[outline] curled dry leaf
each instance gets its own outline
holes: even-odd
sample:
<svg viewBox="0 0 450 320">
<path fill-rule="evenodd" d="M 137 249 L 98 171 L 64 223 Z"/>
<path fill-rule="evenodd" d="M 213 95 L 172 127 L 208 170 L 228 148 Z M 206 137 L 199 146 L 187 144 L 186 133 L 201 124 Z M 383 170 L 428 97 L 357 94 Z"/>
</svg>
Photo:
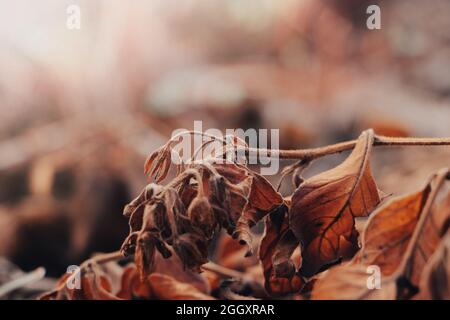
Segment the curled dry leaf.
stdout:
<svg viewBox="0 0 450 320">
<path fill-rule="evenodd" d="M 234 232 L 233 237 L 238 238 L 242 244 L 247 244 L 249 249 L 251 250 L 251 242 L 252 238 L 250 230 L 254 225 L 270 212 L 279 207 L 283 202 L 281 195 L 273 189 L 272 185 L 263 177 L 255 173 L 251 173 L 251 183 L 249 199 L 240 218 L 238 219 L 235 234 Z M 251 251 L 246 254 L 251 255 Z"/>
<path fill-rule="evenodd" d="M 197 195 L 191 202 L 188 207 L 187 214 L 188 218 L 192 221 L 193 225 L 198 228 L 203 232 L 205 238 L 209 239 L 213 236 L 216 226 L 216 222 L 214 218 L 214 214 L 210 204 L 207 198 L 203 195 Z"/>
<path fill-rule="evenodd" d="M 404 254 L 424 207 L 430 193 L 431 187 L 428 182 L 423 189 L 417 192 L 392 199 L 384 205 L 377 209 L 368 220 L 367 224 L 362 236 L 362 249 L 354 256 L 353 262 L 365 265 L 375 265 L 379 266 L 383 275 L 390 275 L 396 271 L 401 261 L 399 258 Z"/>
<path fill-rule="evenodd" d="M 302 176 L 302 172 L 311 164 L 311 160 L 307 158 L 303 158 L 305 159 L 300 160 L 293 164 L 285 167 L 283 169 L 280 173 L 281 176 L 278 185 L 277 190 L 279 190 L 283 181 L 287 175 L 292 174 L 292 178 L 291 178 L 294 188 L 298 188 L 298 186 L 305 180 Z"/>
<path fill-rule="evenodd" d="M 156 272 L 152 274 L 142 281 L 140 279 L 138 271 L 134 266 L 129 266 L 124 270 L 121 282 L 121 289 L 116 296 L 121 299 L 147 299 L 170 300 L 177 300 L 181 299 L 186 300 L 210 300 L 214 298 L 192 284 L 181 279 L 177 279 L 173 276 L 162 273 Z"/>
<path fill-rule="evenodd" d="M 165 259 L 160 255 L 156 255 L 154 273 L 172 279 L 177 283 L 185 283 L 194 288 L 196 292 L 199 292 L 204 295 L 208 295 L 210 291 L 210 287 L 204 276 L 184 269 L 182 263 L 178 257 L 174 255 L 167 259 Z M 159 285 L 159 281 L 153 281 L 148 277 L 141 279 L 140 272 L 138 268 L 133 264 L 129 264 L 124 268 L 121 280 L 121 288 L 117 295 L 119 298 L 126 299 L 164 299 L 165 296 L 156 294 L 159 289 L 154 289 L 155 286 Z"/>
<path fill-rule="evenodd" d="M 431 256 L 436 250 L 443 236 L 448 230 L 450 215 L 450 211 L 445 201 L 441 206 L 433 206 L 435 201 L 445 182 L 450 176 L 448 167 L 436 173 L 432 178 L 430 183 L 431 187 L 430 194 L 421 212 L 415 228 L 396 273 L 399 280 L 399 297 L 403 299 L 412 297 L 418 292 L 420 279 L 425 265 Z"/>
<path fill-rule="evenodd" d="M 430 257 L 436 250 L 443 237 L 448 230 L 450 217 L 450 209 L 447 205 L 448 198 L 442 203 L 434 205 L 435 200 L 444 185 L 446 180 L 450 178 L 450 172 L 448 168 L 440 170 L 432 179 L 431 184 L 431 192 L 423 209 L 420 217 L 406 249 L 401 265 L 399 267 L 402 279 L 406 281 L 408 289 L 400 295 L 407 298 L 416 293 L 424 267 Z"/>
<path fill-rule="evenodd" d="M 192 163 L 186 166 L 170 184 L 165 187 L 151 184 L 134 200 L 126 207 L 124 214 L 129 218 L 130 234 L 122 246 L 122 253 L 127 254 L 135 254 L 135 260 L 143 279 L 153 272 L 153 263 L 156 251 L 165 257 L 169 257 L 172 251 L 180 258 L 185 268 L 200 272 L 200 266 L 208 261 L 208 248 L 215 235 L 223 228 L 243 245 L 247 245 L 246 257 L 252 254 L 252 235 L 250 229 L 267 214 L 281 205 L 283 200 L 266 179 L 250 170 L 245 166 L 233 163 L 224 163 L 211 159 L 207 161 Z M 158 167 L 158 156 L 150 156 L 153 169 Z"/>
<path fill-rule="evenodd" d="M 40 299 L 47 300 L 109 300 L 132 299 L 174 299 L 178 296 L 188 298 L 189 296 L 196 297 L 209 297 L 210 289 L 208 282 L 202 275 L 184 269 L 180 260 L 174 255 L 168 259 L 164 259 L 161 255 L 157 255 L 154 264 L 154 274 L 159 276 L 154 278 L 148 277 L 141 279 L 140 271 L 132 262 L 123 267 L 120 266 L 114 262 L 110 262 L 113 266 L 101 265 L 94 262 L 89 264 L 87 267 L 80 270 L 81 283 L 79 287 L 75 286 L 76 282 L 75 274 L 66 274 L 61 277 L 55 290 L 40 297 Z M 173 291 L 166 293 L 160 292 L 161 283 L 169 283 Z M 113 275 L 112 269 L 116 270 L 117 275 Z M 159 280 L 164 277 L 163 281 Z M 189 292 L 185 292 L 188 288 Z"/>
<path fill-rule="evenodd" d="M 154 177 L 156 182 L 160 182 L 165 179 L 169 171 L 171 164 L 171 158 L 172 152 L 171 154 L 170 142 L 155 151 L 148 157 L 144 165 L 144 172 L 149 175 Z"/>
<path fill-rule="evenodd" d="M 143 191 L 139 195 L 139 196 L 134 199 L 128 204 L 124 207 L 123 215 L 129 219 L 132 215 L 132 214 L 136 214 L 138 208 L 143 208 L 144 205 L 153 199 L 156 195 L 162 191 L 162 186 L 152 183 L 145 187 Z M 142 218 L 143 211 L 141 209 L 139 212 Z M 133 231 L 137 231 L 134 228 Z"/>
<path fill-rule="evenodd" d="M 430 201 L 430 208 L 423 212 L 422 215 L 421 220 L 418 221 L 416 230 L 411 239 L 410 246 L 406 252 L 406 254 L 410 254 L 406 261 L 405 274 L 411 283 L 417 287 L 419 284 L 421 275 L 424 267 L 430 257 L 436 250 L 443 237 L 446 233 L 449 227 L 450 215 L 450 208 L 448 199 L 450 198 L 450 194 L 449 193 L 447 200 L 433 207 Z M 436 175 L 434 188 L 437 195 L 443 181 L 450 171 L 447 168 Z"/>
<path fill-rule="evenodd" d="M 409 298 L 417 293 L 420 278 L 425 264 L 436 249 L 441 240 L 442 235 L 447 231 L 450 212 L 446 202 L 432 209 L 433 203 L 448 174 L 448 170 L 444 169 L 435 174 L 421 191 L 393 199 L 375 211 L 369 220 L 363 235 L 363 245 L 361 250 L 349 264 L 332 268 L 316 282 L 311 297 L 318 299 L 347 298 L 352 299 L 366 299 Z M 382 276 L 381 290 L 369 290 L 363 282 L 369 278 L 370 274 L 366 272 L 369 265 L 379 266 Z M 346 293 L 341 292 L 347 286 Z"/>
<path fill-rule="evenodd" d="M 446 300 L 450 300 L 450 233 L 447 234 L 425 267 L 420 282 L 420 299 Z"/>
<path fill-rule="evenodd" d="M 343 163 L 336 167 L 306 180 L 298 187 L 292 198 L 292 207 L 289 214 L 289 221 L 290 227 L 295 235 L 302 242 L 302 249 L 303 263 L 300 271 L 303 276 L 312 276 L 320 270 L 342 258 L 352 257 L 358 249 L 357 235 L 354 218 L 367 216 L 381 202 L 381 196 L 372 176 L 369 161 L 374 139 L 373 132 L 369 130 L 362 133 L 349 157 Z"/>
<path fill-rule="evenodd" d="M 139 299 L 152 299 L 152 294 L 151 289 L 147 281 L 141 281 L 139 272 L 134 265 L 129 265 L 124 268 L 121 279 L 120 288 L 117 294 L 118 298 L 126 300 Z"/>
<path fill-rule="evenodd" d="M 154 271 L 154 265 L 155 247 L 154 240 L 149 234 L 145 233 L 138 238 L 137 242 L 135 256 L 135 261 L 138 268 L 141 272 L 141 280 L 145 279 L 147 275 Z"/>
<path fill-rule="evenodd" d="M 291 259 L 291 257 L 295 249 L 299 245 L 299 241 L 294 237 L 288 225 L 287 213 L 288 209 L 286 205 L 283 205 L 266 217 L 266 227 L 265 234 L 261 242 L 259 254 L 263 269 L 265 280 L 265 287 L 267 292 L 272 296 L 283 295 L 300 291 L 304 284 L 304 280 L 296 271 L 297 267 Z"/>
</svg>

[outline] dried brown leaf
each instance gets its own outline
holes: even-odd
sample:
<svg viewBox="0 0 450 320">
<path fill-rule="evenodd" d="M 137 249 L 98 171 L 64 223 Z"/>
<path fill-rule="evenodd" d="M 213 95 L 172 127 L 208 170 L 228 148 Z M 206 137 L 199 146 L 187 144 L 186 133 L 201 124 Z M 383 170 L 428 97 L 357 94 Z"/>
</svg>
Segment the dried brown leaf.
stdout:
<svg viewBox="0 0 450 320">
<path fill-rule="evenodd" d="M 241 244 L 246 244 L 248 249 L 246 256 L 252 255 L 252 235 L 250 229 L 252 227 L 264 217 L 283 203 L 282 197 L 265 178 L 255 173 L 251 173 L 251 178 L 252 176 L 249 199 L 240 218 L 238 219 L 235 232 L 232 237 L 239 239 Z"/>
<path fill-rule="evenodd" d="M 374 138 L 371 130 L 363 132 L 358 140 L 351 154 L 343 163 L 336 167 L 306 180 L 298 187 L 292 198 L 292 206 L 289 217 L 290 228 L 302 243 L 303 264 L 300 272 L 306 276 L 311 276 L 328 265 L 335 262 L 344 257 L 350 257 L 358 250 L 357 235 L 354 218 L 368 216 L 373 209 L 380 203 L 381 199 L 380 193 L 373 179 L 370 168 L 369 159 Z"/>
<path fill-rule="evenodd" d="M 448 167 L 437 172 L 431 180 L 431 192 L 425 205 L 413 234 L 403 257 L 401 266 L 399 267 L 402 279 L 407 283 L 405 291 L 401 293 L 401 297 L 408 298 L 416 293 L 424 267 L 430 257 L 436 250 L 442 238 L 445 234 L 449 226 L 450 212 L 450 208 L 447 204 L 448 199 L 441 204 L 434 205 L 434 203 L 443 187 L 446 180 L 450 178 L 450 172 Z"/>
<path fill-rule="evenodd" d="M 423 271 L 420 283 L 420 290 L 419 299 L 448 300 L 450 300 L 450 232 L 442 240 L 438 248 L 429 260 Z"/>
<path fill-rule="evenodd" d="M 266 217 L 266 227 L 265 234 L 261 242 L 259 254 L 263 269 L 265 280 L 265 287 L 267 292 L 272 296 L 283 295 L 300 291 L 304 284 L 304 280 L 296 271 L 296 267 L 291 258 L 292 253 L 299 243 L 295 237 L 285 236 L 291 232 L 288 225 L 287 213 L 288 207 L 283 205 Z"/>
<path fill-rule="evenodd" d="M 367 267 L 362 265 L 349 265 L 347 264 L 334 267 L 325 272 L 315 283 L 311 295 L 311 299 L 316 300 L 392 300 L 396 299 L 396 283 L 394 278 L 387 278 L 382 280 L 380 289 L 374 288 L 368 285 L 371 274 L 367 272 Z"/>
<path fill-rule="evenodd" d="M 430 192 L 431 188 L 428 183 L 423 189 L 417 192 L 392 199 L 374 212 L 370 217 L 362 236 L 362 248 L 354 258 L 354 262 L 366 265 L 376 265 L 380 267 L 381 271 L 384 275 L 390 275 L 396 271 L 401 261 L 401 257 L 404 253 L 418 221 Z"/>
</svg>

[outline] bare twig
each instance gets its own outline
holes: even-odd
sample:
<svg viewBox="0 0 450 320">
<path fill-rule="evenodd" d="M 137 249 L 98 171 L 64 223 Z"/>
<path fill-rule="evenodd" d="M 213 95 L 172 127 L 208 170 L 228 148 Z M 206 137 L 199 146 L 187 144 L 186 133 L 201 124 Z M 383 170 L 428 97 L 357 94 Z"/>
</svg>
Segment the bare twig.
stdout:
<svg viewBox="0 0 450 320">
<path fill-rule="evenodd" d="M 82 269 L 89 266 L 93 264 L 102 264 L 113 261 L 116 261 L 124 258 L 124 256 L 120 251 L 116 251 L 114 252 L 102 254 L 99 254 L 87 260 L 80 265 L 80 269 Z"/>
<path fill-rule="evenodd" d="M 306 149 L 288 150 L 265 149 L 253 148 L 248 148 L 246 151 L 247 154 L 263 154 L 269 157 L 278 157 L 282 159 L 303 159 L 312 160 L 324 156 L 334 154 L 353 149 L 357 142 L 357 139 L 349 141 L 342 142 L 322 147 Z M 446 146 L 444 145 L 450 146 L 450 138 L 404 138 L 380 136 L 375 135 L 373 145 L 376 146 Z"/>
<path fill-rule="evenodd" d="M 119 251 L 109 253 L 97 255 L 83 262 L 80 266 L 66 281 L 66 283 L 71 281 L 78 275 L 82 273 L 93 265 L 98 264 L 103 264 L 108 262 L 115 261 L 125 258 L 123 254 Z"/>
<path fill-rule="evenodd" d="M 243 150 L 245 154 L 250 156 L 261 155 L 268 157 L 284 159 L 301 160 L 301 159 L 310 160 L 316 159 L 328 155 L 334 154 L 353 149 L 358 140 L 354 139 L 349 141 L 334 144 L 322 147 L 303 149 L 284 150 L 280 149 L 273 149 L 253 148 L 241 146 L 235 146 L 236 150 Z M 373 146 L 450 146 L 450 137 L 440 138 L 428 138 L 406 137 L 390 137 L 378 135 L 374 135 Z M 176 139 L 184 135 L 199 135 L 211 139 L 225 142 L 222 138 L 198 131 L 184 131 L 170 139 L 169 143 L 176 142 Z"/>
</svg>

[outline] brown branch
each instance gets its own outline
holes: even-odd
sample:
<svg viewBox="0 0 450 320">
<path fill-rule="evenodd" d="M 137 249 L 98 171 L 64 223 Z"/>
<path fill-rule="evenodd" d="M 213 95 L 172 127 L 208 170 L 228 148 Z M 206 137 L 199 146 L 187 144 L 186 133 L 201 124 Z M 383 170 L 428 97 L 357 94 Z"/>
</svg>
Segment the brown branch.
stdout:
<svg viewBox="0 0 450 320">
<path fill-rule="evenodd" d="M 353 149 L 358 140 L 354 138 L 354 140 L 347 141 L 321 147 L 304 149 L 285 150 L 279 149 L 270 149 L 241 147 L 235 147 L 235 151 L 244 151 L 247 156 L 253 156 L 258 155 L 266 157 L 297 160 L 313 160 L 328 155 L 334 154 Z M 428 138 L 406 137 L 390 137 L 378 135 L 374 135 L 374 146 L 450 146 L 450 137 L 440 138 Z M 213 136 L 203 132 L 193 131 L 184 131 L 171 138 L 170 143 L 176 142 L 176 139 L 184 135 L 199 135 L 214 140 L 225 142 L 222 138 Z"/>
<path fill-rule="evenodd" d="M 66 283 L 71 281 L 73 278 L 79 274 L 83 274 L 84 271 L 92 266 L 92 265 L 97 264 L 101 264 L 126 258 L 120 251 L 116 251 L 114 252 L 102 254 L 99 254 L 83 262 L 77 270 L 77 271 L 72 274 L 66 281 Z"/>
<path fill-rule="evenodd" d="M 80 269 L 82 269 L 89 266 L 93 264 L 101 264 L 113 261 L 116 261 L 126 257 L 119 251 L 114 252 L 102 254 L 99 254 L 87 260 L 80 265 Z"/>
<path fill-rule="evenodd" d="M 278 157 L 281 159 L 305 159 L 312 160 L 324 156 L 334 154 L 353 149 L 357 142 L 357 139 L 349 141 L 342 142 L 322 147 L 313 148 L 307 149 L 287 150 L 266 149 L 252 148 L 246 149 L 246 153 L 251 155 L 262 154 L 271 157 Z M 373 145 L 376 146 L 450 146 L 450 138 L 416 138 L 412 137 L 406 138 L 393 137 L 379 136 L 375 135 Z"/>
</svg>

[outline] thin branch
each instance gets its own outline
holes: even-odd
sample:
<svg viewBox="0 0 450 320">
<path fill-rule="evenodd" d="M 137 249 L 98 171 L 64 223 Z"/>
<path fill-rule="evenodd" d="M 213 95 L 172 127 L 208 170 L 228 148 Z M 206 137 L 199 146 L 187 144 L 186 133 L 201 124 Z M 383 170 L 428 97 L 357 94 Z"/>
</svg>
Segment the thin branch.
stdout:
<svg viewBox="0 0 450 320">
<path fill-rule="evenodd" d="M 252 148 L 240 146 L 235 146 L 235 150 L 244 150 L 245 154 L 250 156 L 261 155 L 265 157 L 270 157 L 284 159 L 293 159 L 302 160 L 300 159 L 312 160 L 324 156 L 334 154 L 353 149 L 358 140 L 354 138 L 354 140 L 347 141 L 321 147 L 304 149 L 285 150 L 279 149 L 272 149 Z M 428 138 L 406 137 L 390 137 L 378 135 L 375 135 L 373 145 L 376 146 L 450 146 L 450 137 L 440 138 Z M 184 131 L 171 138 L 170 143 L 176 142 L 176 139 L 184 135 L 198 135 L 226 143 L 223 139 L 203 132 L 195 131 Z"/>
<path fill-rule="evenodd" d="M 67 283 L 73 280 L 76 276 L 80 274 L 81 275 L 85 270 L 93 265 L 98 264 L 103 264 L 108 262 L 115 261 L 125 258 L 126 258 L 120 251 L 116 251 L 114 252 L 103 254 L 99 254 L 83 262 L 80 266 L 66 281 L 66 283 Z"/>
<path fill-rule="evenodd" d="M 120 260 L 120 259 L 125 258 L 123 254 L 119 251 L 118 251 L 103 254 L 99 254 L 87 260 L 80 265 L 80 269 L 82 269 L 89 266 L 93 264 L 103 264 L 108 262 Z"/>
<path fill-rule="evenodd" d="M 312 160 L 324 156 L 334 154 L 353 149 L 358 140 L 357 139 L 349 141 L 342 142 L 322 147 L 305 149 L 289 150 L 264 149 L 254 148 L 250 148 L 246 149 L 246 155 L 253 155 L 262 154 L 268 157 L 278 157 L 281 159 L 305 159 Z M 450 146 L 450 138 L 416 138 L 412 137 L 408 138 L 404 138 L 380 136 L 375 135 L 373 145 L 376 146 Z"/>
<path fill-rule="evenodd" d="M 225 144 L 226 144 L 226 142 L 223 138 L 200 131 L 187 130 L 185 131 L 180 132 L 172 137 L 171 138 L 168 142 L 168 144 L 170 144 L 177 141 L 177 139 L 183 136 L 188 135 L 198 135 L 203 137 L 207 137 L 211 139 L 213 141 L 219 141 Z"/>
</svg>

